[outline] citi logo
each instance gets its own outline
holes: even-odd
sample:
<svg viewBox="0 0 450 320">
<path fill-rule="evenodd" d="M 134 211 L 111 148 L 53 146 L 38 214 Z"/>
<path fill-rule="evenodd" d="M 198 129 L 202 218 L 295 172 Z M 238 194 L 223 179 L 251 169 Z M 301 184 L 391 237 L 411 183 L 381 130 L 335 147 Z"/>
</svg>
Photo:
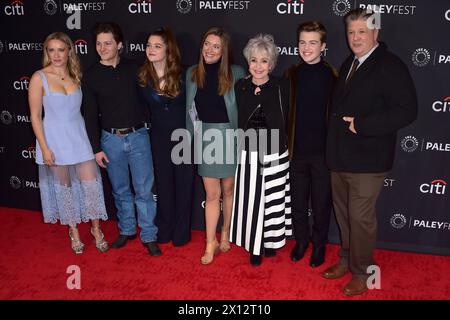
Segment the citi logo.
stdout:
<svg viewBox="0 0 450 320">
<path fill-rule="evenodd" d="M 23 76 L 18 79 L 18 80 L 13 82 L 13 86 L 15 90 L 28 90 L 29 80 L 30 82 L 30 77 L 26 76 Z"/>
<path fill-rule="evenodd" d="M 36 150 L 35 146 L 31 146 L 26 149 L 22 150 L 21 154 L 23 158 L 28 159 L 36 159 Z"/>
<path fill-rule="evenodd" d="M 450 112 L 450 96 L 449 96 L 440 101 L 435 101 L 432 105 L 432 107 L 433 111 L 438 112 Z"/>
<path fill-rule="evenodd" d="M 83 55 L 88 53 L 88 48 L 87 43 L 85 40 L 81 39 L 78 39 L 74 42 L 75 50 L 78 53 L 76 54 L 81 54 Z"/>
<path fill-rule="evenodd" d="M 129 12 L 133 14 L 147 13 L 151 13 L 152 11 L 152 5 L 151 1 L 145 0 L 137 0 L 137 1 L 130 3 L 128 7 Z"/>
<path fill-rule="evenodd" d="M 445 194 L 446 190 L 447 183 L 443 180 L 439 179 L 438 179 L 431 181 L 431 183 L 430 184 L 426 183 L 422 184 L 419 189 L 422 193 L 435 194 L 441 195 Z"/>
<path fill-rule="evenodd" d="M 4 9 L 5 14 L 9 16 L 14 15 L 24 15 L 24 7 L 22 1 L 18 0 L 15 0 L 11 2 L 11 5 L 5 6 Z"/>
<path fill-rule="evenodd" d="M 304 10 L 304 0 L 288 0 L 286 1 L 280 2 L 276 7 L 278 13 L 283 15 L 286 14 L 294 14 L 298 15 L 303 14 Z"/>
</svg>

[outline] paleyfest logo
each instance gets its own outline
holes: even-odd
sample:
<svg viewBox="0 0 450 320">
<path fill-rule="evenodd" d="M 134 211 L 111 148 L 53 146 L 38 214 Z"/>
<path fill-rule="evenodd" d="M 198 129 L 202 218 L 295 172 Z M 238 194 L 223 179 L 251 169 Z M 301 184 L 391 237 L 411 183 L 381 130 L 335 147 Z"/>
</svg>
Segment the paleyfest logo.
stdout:
<svg viewBox="0 0 450 320">
<path fill-rule="evenodd" d="M 397 229 L 401 229 L 402 228 L 406 225 L 407 221 L 406 217 L 402 214 L 395 214 L 391 217 L 390 222 L 391 226 Z"/>
<path fill-rule="evenodd" d="M 410 135 L 405 137 L 401 140 L 401 148 L 406 152 L 414 152 L 418 147 L 419 143 L 417 138 L 413 136 Z"/>
<path fill-rule="evenodd" d="M 177 0 L 176 5 L 177 11 L 183 14 L 186 14 L 190 12 L 192 8 L 192 1 L 190 0 Z"/>
<path fill-rule="evenodd" d="M 9 111 L 4 110 L 4 111 L 1 112 L 0 115 L 1 122 L 6 125 L 8 125 L 12 123 L 13 119 L 13 117 Z"/>
<path fill-rule="evenodd" d="M 417 66 L 419 67 L 423 67 L 427 65 L 430 61 L 431 60 L 431 56 L 430 51 L 424 48 L 417 48 L 413 53 L 411 58 L 413 63 Z"/>
<path fill-rule="evenodd" d="M 57 11 L 57 5 L 55 1 L 53 0 L 46 0 L 44 3 L 44 11 L 45 11 L 47 15 L 54 15 Z"/>
<path fill-rule="evenodd" d="M 351 5 L 349 1 L 347 0 L 335 0 L 332 5 L 332 9 L 334 13 L 335 14 L 339 16 L 345 16 L 351 9 Z"/>
</svg>

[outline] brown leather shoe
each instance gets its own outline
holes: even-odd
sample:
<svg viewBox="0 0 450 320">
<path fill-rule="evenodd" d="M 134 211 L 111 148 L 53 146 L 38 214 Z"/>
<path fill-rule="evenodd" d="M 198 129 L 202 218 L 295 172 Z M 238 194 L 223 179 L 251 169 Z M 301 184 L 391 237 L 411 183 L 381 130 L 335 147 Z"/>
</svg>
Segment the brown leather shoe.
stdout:
<svg viewBox="0 0 450 320">
<path fill-rule="evenodd" d="M 335 279 L 343 277 L 348 271 L 348 267 L 340 263 L 338 263 L 334 265 L 325 270 L 322 274 L 323 277 L 327 279 Z"/>
<path fill-rule="evenodd" d="M 368 290 L 366 282 L 366 279 L 361 277 L 353 277 L 352 279 L 343 289 L 344 294 L 349 295 L 347 296 L 359 295 L 363 293 Z"/>
</svg>

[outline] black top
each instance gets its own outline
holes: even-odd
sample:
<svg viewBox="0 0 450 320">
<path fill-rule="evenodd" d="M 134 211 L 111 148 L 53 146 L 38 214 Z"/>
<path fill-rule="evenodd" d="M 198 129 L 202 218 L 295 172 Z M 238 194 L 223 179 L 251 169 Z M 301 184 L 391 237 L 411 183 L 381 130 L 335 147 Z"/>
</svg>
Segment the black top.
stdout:
<svg viewBox="0 0 450 320">
<path fill-rule="evenodd" d="M 287 148 L 286 123 L 286 118 L 289 111 L 289 87 L 286 80 L 275 78 L 271 76 L 269 81 L 260 87 L 262 92 L 258 95 L 254 95 L 255 86 L 252 82 L 250 77 L 245 78 L 238 81 L 235 86 L 236 101 L 238 108 L 238 128 L 245 130 L 250 128 L 257 129 L 265 128 L 268 129 L 268 143 L 270 140 L 270 130 L 277 129 L 279 138 L 278 148 L 274 145 L 268 145 L 266 150 L 270 151 L 270 153 L 277 152 L 283 153 Z M 273 151 L 271 147 L 275 148 Z"/>
<path fill-rule="evenodd" d="M 294 154 L 302 154 L 306 155 L 317 154 L 324 154 L 326 142 L 326 127 L 327 123 L 326 118 L 328 99 L 333 87 L 334 76 L 331 68 L 324 64 L 323 60 L 315 64 L 309 64 L 305 63 L 298 69 L 297 80 L 296 118 L 294 146 L 295 150 Z"/>
<path fill-rule="evenodd" d="M 183 74 L 181 78 L 181 91 L 179 95 L 174 98 L 158 94 L 154 88 L 150 84 L 143 88 L 141 88 L 141 93 L 146 104 L 149 109 L 152 126 L 152 132 L 161 129 L 166 132 L 168 129 L 171 135 L 172 130 L 179 128 L 185 128 L 186 110 L 186 95 L 185 74 Z"/>
<path fill-rule="evenodd" d="M 224 97 L 218 95 L 218 90 L 219 84 L 218 73 L 220 65 L 220 59 L 217 63 L 209 64 L 204 63 L 206 73 L 205 78 L 204 88 L 198 88 L 195 98 L 195 103 L 198 115 L 200 120 L 207 123 L 228 123 L 229 120 L 225 103 Z"/>
<path fill-rule="evenodd" d="M 83 97 L 83 105 L 86 127 L 87 131 L 94 153 L 101 151 L 100 144 L 100 128 L 106 129 L 115 128 L 126 128 L 136 126 L 143 123 L 146 119 L 144 107 L 138 92 L 139 89 L 137 76 L 138 72 L 138 66 L 132 61 L 121 58 L 116 67 L 108 66 L 104 65 L 99 62 L 91 66 L 84 75 L 82 83 Z"/>
<path fill-rule="evenodd" d="M 252 105 L 257 107 L 253 112 L 249 118 L 247 122 L 247 127 L 244 129 L 253 129 L 257 130 L 262 129 L 267 129 L 266 116 L 264 112 L 264 102 L 266 95 L 266 91 L 267 90 L 263 89 L 269 85 L 270 80 L 265 83 L 265 84 L 257 86 L 253 83 L 251 83 L 251 92 L 253 92 L 253 95 L 249 94 L 249 103 Z M 256 94 L 255 91 L 257 87 L 261 90 Z"/>
</svg>

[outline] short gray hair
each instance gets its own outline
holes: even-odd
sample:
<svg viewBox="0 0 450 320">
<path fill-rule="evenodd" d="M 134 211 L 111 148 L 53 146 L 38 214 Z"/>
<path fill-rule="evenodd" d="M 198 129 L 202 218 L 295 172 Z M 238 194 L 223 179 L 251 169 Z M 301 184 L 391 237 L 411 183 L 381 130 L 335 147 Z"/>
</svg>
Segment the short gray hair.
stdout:
<svg viewBox="0 0 450 320">
<path fill-rule="evenodd" d="M 273 70 L 276 64 L 278 56 L 278 49 L 274 41 L 274 37 L 269 34 L 259 34 L 249 40 L 247 44 L 243 50 L 243 54 L 245 57 L 248 63 L 250 63 L 251 56 L 256 52 L 266 51 L 269 57 L 269 61 L 271 66 L 271 71 Z"/>
</svg>

